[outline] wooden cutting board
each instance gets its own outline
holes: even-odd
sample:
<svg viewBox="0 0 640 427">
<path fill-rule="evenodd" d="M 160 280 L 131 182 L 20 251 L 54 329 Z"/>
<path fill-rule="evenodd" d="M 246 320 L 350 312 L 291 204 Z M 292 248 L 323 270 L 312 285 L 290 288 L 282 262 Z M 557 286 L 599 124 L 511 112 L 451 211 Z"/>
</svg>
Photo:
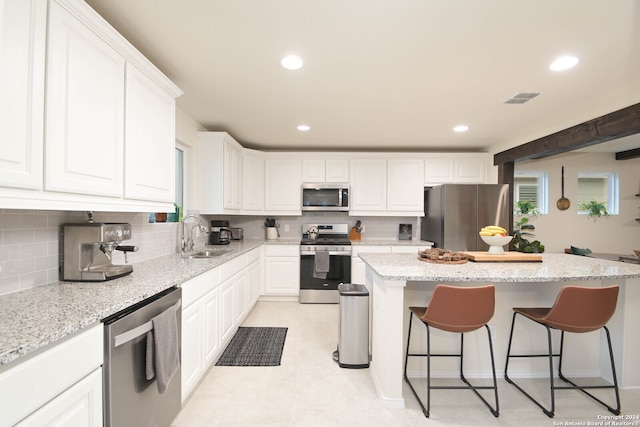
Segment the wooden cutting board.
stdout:
<svg viewBox="0 0 640 427">
<path fill-rule="evenodd" d="M 542 258 L 541 254 L 533 254 L 514 251 L 505 251 L 504 254 L 491 254 L 487 252 L 479 251 L 481 252 L 465 252 L 470 261 L 481 262 L 542 262 Z"/>
</svg>

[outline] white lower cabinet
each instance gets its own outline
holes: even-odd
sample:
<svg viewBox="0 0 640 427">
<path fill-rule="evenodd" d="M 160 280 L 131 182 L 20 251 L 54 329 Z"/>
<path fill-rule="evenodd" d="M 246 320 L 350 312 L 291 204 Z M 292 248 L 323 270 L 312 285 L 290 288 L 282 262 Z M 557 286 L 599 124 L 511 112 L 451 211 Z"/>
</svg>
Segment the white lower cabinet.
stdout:
<svg viewBox="0 0 640 427">
<path fill-rule="evenodd" d="M 182 327 L 182 402 L 192 393 L 204 374 L 217 360 L 221 353 L 257 300 L 261 248 L 258 248 L 231 260 L 182 284 L 183 296 Z"/>
<path fill-rule="evenodd" d="M 235 278 L 232 277 L 222 283 L 220 287 L 220 294 L 221 304 L 220 308 L 221 316 L 221 322 L 220 326 L 221 334 L 221 338 L 223 342 L 227 341 L 231 336 L 233 332 L 233 327 L 235 319 L 235 313 L 236 309 L 235 298 L 236 293 L 235 284 Z"/>
<path fill-rule="evenodd" d="M 2 407 L 0 418 L 0 426 L 79 426 L 101 426 L 103 417 L 102 404 L 102 388 L 103 338 L 104 330 L 103 325 L 99 323 L 23 362 L 17 362 L 16 366 L 3 371 L 0 375 L 0 400 Z"/>
<path fill-rule="evenodd" d="M 265 249 L 265 296 L 298 296 L 300 284 L 300 264 L 299 245 L 267 245 Z"/>
<path fill-rule="evenodd" d="M 217 268 L 200 275 L 182 284 L 182 298 L 183 302 L 182 319 L 182 358 L 181 362 L 182 390 L 182 401 L 193 391 L 202 376 L 220 351 L 220 334 L 219 330 L 220 314 L 220 290 L 219 269 Z"/>
<path fill-rule="evenodd" d="M 353 246 L 352 247 L 351 272 L 351 282 L 355 284 L 366 284 L 365 275 L 365 271 L 366 265 L 363 260 L 359 258 L 359 253 L 390 253 L 392 249 L 388 246 Z"/>
<path fill-rule="evenodd" d="M 203 318 L 203 310 L 201 304 L 193 304 L 182 309 L 182 352 L 181 367 L 182 389 L 182 402 L 191 393 L 197 384 L 203 372 L 204 361 Z"/>
<path fill-rule="evenodd" d="M 98 427 L 103 425 L 102 398 L 102 369 L 99 368 L 78 382 L 41 408 L 19 423 L 16 427 Z"/>
</svg>

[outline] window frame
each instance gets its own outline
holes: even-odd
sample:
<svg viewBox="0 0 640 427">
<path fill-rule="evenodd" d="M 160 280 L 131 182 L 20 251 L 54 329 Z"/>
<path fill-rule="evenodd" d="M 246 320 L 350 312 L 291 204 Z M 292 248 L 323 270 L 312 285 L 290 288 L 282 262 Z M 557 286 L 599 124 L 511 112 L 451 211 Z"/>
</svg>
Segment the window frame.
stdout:
<svg viewBox="0 0 640 427">
<path fill-rule="evenodd" d="M 576 179 L 576 203 L 580 189 L 580 178 L 607 178 L 607 201 L 598 200 L 598 202 L 604 202 L 606 205 L 607 211 L 609 215 L 619 215 L 620 210 L 619 173 L 615 172 L 578 172 Z M 577 213 L 580 215 L 588 215 L 589 211 L 580 209 L 580 204 L 577 202 Z"/>
<path fill-rule="evenodd" d="M 514 203 L 517 203 L 519 199 L 519 195 L 516 183 L 516 178 L 532 178 L 536 179 L 538 184 L 537 207 L 538 214 L 548 214 L 548 173 L 545 171 L 533 171 L 523 170 L 523 171 L 514 171 Z"/>
</svg>

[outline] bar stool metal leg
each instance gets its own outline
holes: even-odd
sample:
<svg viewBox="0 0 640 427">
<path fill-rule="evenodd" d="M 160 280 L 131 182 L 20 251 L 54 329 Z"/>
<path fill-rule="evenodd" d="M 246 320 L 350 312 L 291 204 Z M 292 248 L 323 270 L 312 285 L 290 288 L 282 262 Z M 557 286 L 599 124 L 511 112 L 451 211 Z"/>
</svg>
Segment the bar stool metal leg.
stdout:
<svg viewBox="0 0 640 427">
<path fill-rule="evenodd" d="M 554 417 L 555 407 L 555 390 L 567 389 L 568 390 L 578 390 L 582 392 L 604 406 L 611 412 L 616 415 L 620 415 L 620 402 L 618 385 L 609 331 L 607 327 L 603 326 L 606 334 L 613 377 L 613 385 L 581 386 L 565 377 L 562 372 L 562 364 L 564 349 L 564 335 L 565 331 L 561 331 L 560 350 L 557 354 L 553 354 L 552 343 L 551 328 L 547 325 L 531 319 L 535 322 L 545 327 L 547 331 L 548 350 L 548 354 L 511 354 L 511 349 L 516 317 L 520 313 L 514 312 L 511 327 L 505 367 L 505 380 L 513 385 L 541 409 L 548 417 Z M 541 403 L 534 398 L 520 386 L 513 381 L 508 375 L 508 369 L 510 358 L 524 358 L 526 357 L 548 357 L 549 363 L 550 397 L 551 405 L 550 409 L 545 408 Z M 613 387 L 615 394 L 616 404 L 616 408 L 613 408 L 592 394 L 587 391 L 587 389 L 608 389 Z M 566 383 L 570 384 L 570 386 L 562 386 L 554 384 L 553 366 L 553 357 L 559 357 L 558 375 L 560 379 Z"/>
<path fill-rule="evenodd" d="M 484 325 L 488 335 L 493 381 L 493 386 L 475 386 L 471 384 L 464 374 L 463 367 L 464 343 L 464 333 L 460 333 L 460 353 L 449 354 L 439 353 L 434 355 L 431 351 L 430 326 L 425 323 L 427 336 L 427 353 L 409 353 L 413 314 L 415 313 L 411 312 L 410 316 L 406 355 L 405 356 L 404 378 L 417 400 L 425 416 L 430 418 L 430 398 L 432 389 L 470 389 L 475 393 L 495 417 L 499 417 L 499 404 L 497 384 L 497 380 L 495 372 L 495 362 L 490 329 L 488 325 Z M 431 356 L 436 357 L 458 357 L 460 360 L 460 379 L 467 385 L 463 386 L 433 386 L 431 383 Z M 427 357 L 427 397 L 426 408 L 418 395 L 407 375 L 408 356 Z M 482 389 L 490 389 L 494 391 L 495 403 L 495 408 L 477 391 Z"/>
</svg>

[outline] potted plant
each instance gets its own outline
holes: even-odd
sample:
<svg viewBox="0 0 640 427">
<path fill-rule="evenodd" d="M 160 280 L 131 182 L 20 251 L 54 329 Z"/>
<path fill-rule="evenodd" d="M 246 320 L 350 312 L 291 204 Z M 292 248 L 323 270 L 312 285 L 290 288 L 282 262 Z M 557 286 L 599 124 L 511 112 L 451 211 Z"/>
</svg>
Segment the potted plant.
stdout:
<svg viewBox="0 0 640 427">
<path fill-rule="evenodd" d="M 588 218 L 592 218 L 595 222 L 598 218 L 603 216 L 608 218 L 609 214 L 606 208 L 606 204 L 592 199 L 589 203 L 584 203 L 579 206 L 580 210 L 588 211 Z"/>
<path fill-rule="evenodd" d="M 532 230 L 535 230 L 535 226 L 530 222 L 530 218 L 534 218 L 538 215 L 538 211 L 536 207 L 532 202 L 521 200 L 516 203 L 515 210 L 515 214 L 521 216 L 521 217 L 514 225 L 512 245 L 516 251 L 528 253 L 544 253 L 545 247 L 537 240 L 530 241 L 529 238 L 536 237 Z"/>
</svg>

